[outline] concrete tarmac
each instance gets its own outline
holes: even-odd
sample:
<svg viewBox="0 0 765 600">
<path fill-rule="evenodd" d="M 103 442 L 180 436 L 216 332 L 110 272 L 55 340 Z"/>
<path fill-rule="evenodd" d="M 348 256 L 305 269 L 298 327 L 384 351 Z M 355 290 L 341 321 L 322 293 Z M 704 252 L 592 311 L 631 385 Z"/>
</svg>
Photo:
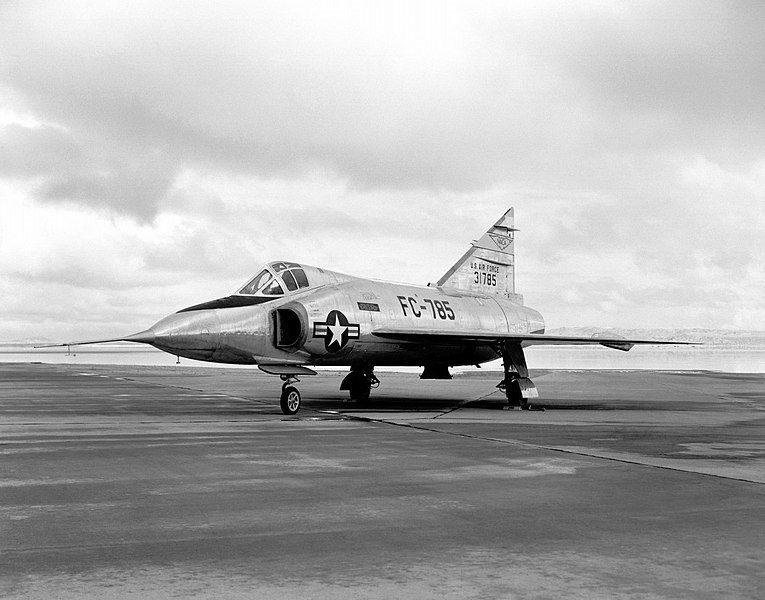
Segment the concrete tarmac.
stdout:
<svg viewBox="0 0 765 600">
<path fill-rule="evenodd" d="M 0 364 L 0 598 L 437 598 L 763 598 L 765 590 L 765 374 L 587 371 L 533 373 L 545 412 L 503 410 L 497 375 L 478 371 L 447 381 L 420 381 L 415 374 L 378 373 L 383 383 L 364 408 L 341 400 L 340 373 L 326 372 L 299 383 L 305 403 L 298 417 L 284 417 L 278 407 L 279 380 L 250 369 Z"/>
</svg>

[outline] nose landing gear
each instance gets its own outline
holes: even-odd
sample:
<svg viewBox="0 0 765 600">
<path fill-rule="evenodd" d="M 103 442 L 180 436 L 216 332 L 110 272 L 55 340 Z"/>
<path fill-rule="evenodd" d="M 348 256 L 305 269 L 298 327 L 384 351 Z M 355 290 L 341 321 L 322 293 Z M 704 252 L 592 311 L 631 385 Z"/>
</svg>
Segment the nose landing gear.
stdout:
<svg viewBox="0 0 765 600">
<path fill-rule="evenodd" d="M 297 375 L 316 375 L 316 372 L 302 365 L 274 363 L 263 362 L 258 364 L 258 368 L 263 372 L 274 375 L 279 375 L 283 382 L 280 400 L 280 408 L 285 415 L 294 415 L 299 411 L 301 404 L 301 396 L 299 391 L 291 385 L 299 381 Z"/>
<path fill-rule="evenodd" d="M 287 375 L 281 374 L 281 378 L 283 382 L 280 400 L 280 407 L 284 415 L 295 415 L 299 411 L 301 404 L 301 396 L 299 390 L 291 385 L 298 382 L 299 380 L 295 375 Z"/>
</svg>

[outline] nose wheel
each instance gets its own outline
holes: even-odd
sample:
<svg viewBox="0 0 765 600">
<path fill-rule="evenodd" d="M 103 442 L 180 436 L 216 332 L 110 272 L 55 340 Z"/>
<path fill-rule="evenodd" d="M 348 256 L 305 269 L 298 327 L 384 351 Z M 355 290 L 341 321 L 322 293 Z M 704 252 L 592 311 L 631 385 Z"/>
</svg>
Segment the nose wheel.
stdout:
<svg viewBox="0 0 765 600">
<path fill-rule="evenodd" d="M 280 400 L 280 407 L 284 415 L 295 415 L 299 411 L 301 404 L 301 396 L 299 390 L 291 384 L 299 382 L 298 377 L 282 375 L 281 377 L 284 382 L 282 388 Z"/>
</svg>

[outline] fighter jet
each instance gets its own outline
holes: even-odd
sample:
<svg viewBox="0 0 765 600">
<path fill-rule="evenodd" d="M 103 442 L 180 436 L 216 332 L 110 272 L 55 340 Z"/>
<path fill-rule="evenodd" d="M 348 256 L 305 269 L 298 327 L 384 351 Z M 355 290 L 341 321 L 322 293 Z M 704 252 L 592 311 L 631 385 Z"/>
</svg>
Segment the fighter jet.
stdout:
<svg viewBox="0 0 765 600">
<path fill-rule="evenodd" d="M 295 415 L 301 407 L 301 395 L 296 386 L 299 376 L 316 375 L 315 366 L 350 368 L 339 388 L 359 403 L 369 400 L 371 389 L 380 383 L 373 370 L 379 366 L 422 366 L 421 379 L 450 379 L 450 367 L 475 365 L 502 358 L 504 376 L 498 385 L 511 407 L 528 408 L 538 393 L 529 376 L 523 348 L 541 344 L 598 344 L 627 352 L 636 344 L 676 344 L 682 342 L 601 337 L 554 336 L 545 334 L 545 323 L 540 312 L 524 305 L 523 297 L 515 291 L 514 213 L 512 207 L 494 223 L 438 281 L 424 286 L 399 284 L 351 276 L 302 263 L 278 261 L 268 263 L 233 294 L 185 308 L 166 317 L 144 331 L 123 337 L 59 345 L 125 341 L 147 344 L 178 357 L 220 363 L 254 365 L 268 374 L 279 375 L 283 382 L 280 403 L 283 414 Z"/>
</svg>

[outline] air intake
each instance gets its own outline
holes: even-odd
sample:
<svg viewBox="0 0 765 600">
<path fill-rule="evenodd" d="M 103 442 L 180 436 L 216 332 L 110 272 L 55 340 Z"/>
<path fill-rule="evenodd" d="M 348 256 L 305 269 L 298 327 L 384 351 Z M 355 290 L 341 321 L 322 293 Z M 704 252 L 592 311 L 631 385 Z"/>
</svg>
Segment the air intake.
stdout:
<svg viewBox="0 0 765 600">
<path fill-rule="evenodd" d="M 280 308 L 274 311 L 275 327 L 274 326 L 275 338 L 275 346 L 280 349 L 291 350 L 296 349 L 305 341 L 305 327 L 299 313 L 295 310 L 291 308 Z"/>
</svg>

